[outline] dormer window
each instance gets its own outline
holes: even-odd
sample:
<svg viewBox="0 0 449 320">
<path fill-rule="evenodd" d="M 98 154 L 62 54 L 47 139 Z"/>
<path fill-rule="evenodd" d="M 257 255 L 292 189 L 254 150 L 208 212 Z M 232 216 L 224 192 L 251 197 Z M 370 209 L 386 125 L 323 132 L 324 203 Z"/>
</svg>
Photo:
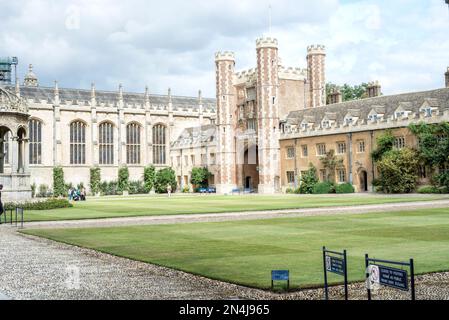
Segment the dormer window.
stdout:
<svg viewBox="0 0 449 320">
<path fill-rule="evenodd" d="M 432 115 L 432 109 L 431 107 L 427 107 L 423 109 L 422 108 L 422 112 L 423 112 L 425 117 L 431 117 Z"/>
<path fill-rule="evenodd" d="M 345 123 L 348 125 L 353 123 L 353 118 L 351 117 L 346 117 L 345 119 Z"/>
<path fill-rule="evenodd" d="M 406 112 L 404 111 L 399 111 L 395 113 L 395 117 L 398 118 L 404 118 L 406 116 Z"/>
<path fill-rule="evenodd" d="M 322 127 L 325 128 L 330 128 L 330 121 L 328 120 L 324 120 L 322 123 Z"/>
<path fill-rule="evenodd" d="M 377 114 L 372 114 L 368 116 L 368 120 L 373 121 L 377 121 L 381 119 L 381 116 Z"/>
<path fill-rule="evenodd" d="M 308 123 L 302 123 L 301 126 L 303 130 L 307 130 L 308 128 Z"/>
</svg>

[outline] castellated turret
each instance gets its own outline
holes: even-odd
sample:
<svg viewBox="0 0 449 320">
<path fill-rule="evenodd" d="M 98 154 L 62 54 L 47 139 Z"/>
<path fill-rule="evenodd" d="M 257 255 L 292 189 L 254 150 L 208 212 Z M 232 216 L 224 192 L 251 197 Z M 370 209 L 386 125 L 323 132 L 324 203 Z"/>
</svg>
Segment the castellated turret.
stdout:
<svg viewBox="0 0 449 320">
<path fill-rule="evenodd" d="M 233 82 L 235 70 L 235 56 L 233 52 L 217 52 L 215 56 L 216 70 L 216 82 L 217 116 L 217 164 L 220 168 L 217 178 L 217 193 L 231 193 L 236 186 L 235 153 L 235 136 L 236 120 L 233 116 L 236 103 L 236 94 Z"/>
<path fill-rule="evenodd" d="M 326 104 L 326 92 L 325 88 L 326 84 L 325 77 L 325 55 L 326 57 L 325 48 L 323 45 L 312 45 L 307 48 L 307 64 L 308 72 L 309 94 L 309 107 L 317 107 L 322 106 Z"/>
<path fill-rule="evenodd" d="M 279 92 L 279 71 L 278 42 L 275 38 L 265 37 L 256 40 L 257 56 L 257 96 L 258 118 L 258 139 L 259 161 L 259 180 L 258 193 L 274 193 L 279 187 L 279 177 L 280 167 L 279 154 L 280 150 L 279 143 L 279 104 L 278 100 Z"/>
</svg>

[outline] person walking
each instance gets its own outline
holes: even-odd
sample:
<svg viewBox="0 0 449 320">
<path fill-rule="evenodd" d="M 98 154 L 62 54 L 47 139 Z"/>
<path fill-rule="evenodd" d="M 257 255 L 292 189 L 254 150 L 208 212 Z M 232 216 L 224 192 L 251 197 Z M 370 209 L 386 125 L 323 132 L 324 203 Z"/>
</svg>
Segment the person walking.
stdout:
<svg viewBox="0 0 449 320">
<path fill-rule="evenodd" d="M 171 197 L 172 188 L 170 184 L 169 185 L 168 183 L 167 188 L 168 197 Z"/>
</svg>

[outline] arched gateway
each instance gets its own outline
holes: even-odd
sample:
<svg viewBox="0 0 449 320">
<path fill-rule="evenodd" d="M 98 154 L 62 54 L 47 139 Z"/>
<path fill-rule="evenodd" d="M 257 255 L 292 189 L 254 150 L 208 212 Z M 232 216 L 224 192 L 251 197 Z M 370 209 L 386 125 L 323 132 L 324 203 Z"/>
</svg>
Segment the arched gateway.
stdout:
<svg viewBox="0 0 449 320">
<path fill-rule="evenodd" d="M 28 149 L 28 123 L 29 117 L 27 103 L 17 95 L 0 86 L 0 183 L 4 186 L 1 199 L 5 202 L 30 200 L 31 196 L 30 179 Z"/>
</svg>

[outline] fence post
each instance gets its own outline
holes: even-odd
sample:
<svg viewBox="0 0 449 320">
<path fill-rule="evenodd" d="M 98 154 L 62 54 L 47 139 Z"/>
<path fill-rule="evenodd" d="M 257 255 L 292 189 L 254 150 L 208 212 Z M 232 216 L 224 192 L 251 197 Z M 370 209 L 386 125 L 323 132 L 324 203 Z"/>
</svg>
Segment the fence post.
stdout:
<svg viewBox="0 0 449 320">
<path fill-rule="evenodd" d="M 347 254 L 346 250 L 343 251 L 344 255 L 344 278 L 345 284 L 344 282 L 345 294 L 345 300 L 348 300 L 348 287 L 347 270 Z"/>
<path fill-rule="evenodd" d="M 366 278 L 368 282 L 369 280 L 369 276 L 370 276 L 368 272 L 369 261 L 369 257 L 368 254 L 365 254 L 365 258 L 366 274 Z M 368 300 L 371 300 L 371 291 L 369 287 L 367 285 L 367 290 Z"/>
<path fill-rule="evenodd" d="M 412 259 L 410 259 L 410 264 L 411 282 L 411 296 L 412 300 L 415 300 L 415 287 L 414 270 L 414 260 Z"/>
<path fill-rule="evenodd" d="M 326 248 L 327 247 L 323 246 L 323 260 L 324 276 L 324 280 L 325 296 L 325 300 L 327 300 L 329 299 L 328 292 L 327 273 L 326 264 Z"/>
</svg>

